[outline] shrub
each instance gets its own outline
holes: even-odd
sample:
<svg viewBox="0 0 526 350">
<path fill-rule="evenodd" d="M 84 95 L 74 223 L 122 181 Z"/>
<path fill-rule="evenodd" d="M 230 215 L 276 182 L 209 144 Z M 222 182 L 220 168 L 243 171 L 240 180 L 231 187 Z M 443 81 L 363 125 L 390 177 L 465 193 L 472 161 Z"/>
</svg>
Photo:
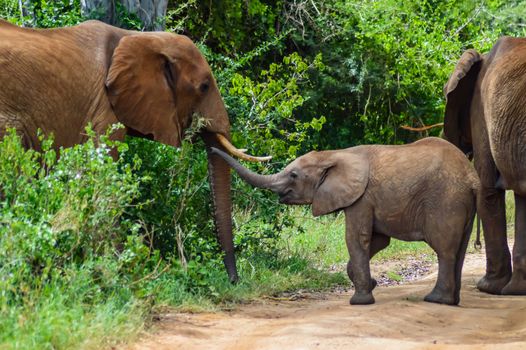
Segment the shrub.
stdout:
<svg viewBox="0 0 526 350">
<path fill-rule="evenodd" d="M 88 129 L 89 140 L 84 144 L 60 151 L 60 159 L 52 148 L 52 139 L 42 139 L 43 152 L 23 149 L 19 138 L 12 129 L 0 143 L 0 310 L 12 304 L 22 302 L 31 291 L 45 286 L 52 278 L 84 264 L 94 266 L 98 261 L 117 256 L 115 273 L 127 272 L 132 274 L 128 278 L 134 278 L 134 264 L 151 254 L 147 248 L 136 244 L 142 240 L 137 234 L 137 225 L 122 217 L 137 196 L 141 179 L 132 173 L 133 166 L 119 161 L 115 163 L 109 153 L 111 147 L 117 147 L 124 153 L 125 145 L 109 141 L 108 136 L 103 136 L 96 148 L 94 133 Z M 98 285 L 109 283 L 107 278 L 99 280 Z M 104 272 L 95 268 L 92 273 L 99 274 Z"/>
</svg>

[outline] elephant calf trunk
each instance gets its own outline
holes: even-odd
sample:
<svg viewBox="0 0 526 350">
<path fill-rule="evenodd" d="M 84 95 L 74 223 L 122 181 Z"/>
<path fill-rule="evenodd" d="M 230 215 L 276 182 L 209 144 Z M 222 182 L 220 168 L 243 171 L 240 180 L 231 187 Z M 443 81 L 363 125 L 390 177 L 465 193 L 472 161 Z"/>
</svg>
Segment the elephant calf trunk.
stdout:
<svg viewBox="0 0 526 350">
<path fill-rule="evenodd" d="M 238 162 L 230 156 L 224 152 L 216 148 L 212 147 L 210 152 L 219 156 L 223 158 L 239 175 L 243 180 L 255 187 L 268 189 L 273 190 L 274 185 L 277 179 L 277 174 L 269 175 L 261 175 L 253 172 L 244 167 Z"/>
</svg>

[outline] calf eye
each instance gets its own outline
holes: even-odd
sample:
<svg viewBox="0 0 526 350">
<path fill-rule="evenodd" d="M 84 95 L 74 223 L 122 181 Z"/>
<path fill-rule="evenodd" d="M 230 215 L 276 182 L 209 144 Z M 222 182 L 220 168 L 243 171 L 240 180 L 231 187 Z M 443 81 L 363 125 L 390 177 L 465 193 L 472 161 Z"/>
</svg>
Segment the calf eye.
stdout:
<svg viewBox="0 0 526 350">
<path fill-rule="evenodd" d="M 202 83 L 199 88 L 202 93 L 204 93 L 208 91 L 209 87 L 209 83 L 207 81 L 206 83 Z"/>
<path fill-rule="evenodd" d="M 293 172 L 290 173 L 290 177 L 293 179 L 296 179 L 298 177 L 297 173 L 293 171 Z"/>
</svg>

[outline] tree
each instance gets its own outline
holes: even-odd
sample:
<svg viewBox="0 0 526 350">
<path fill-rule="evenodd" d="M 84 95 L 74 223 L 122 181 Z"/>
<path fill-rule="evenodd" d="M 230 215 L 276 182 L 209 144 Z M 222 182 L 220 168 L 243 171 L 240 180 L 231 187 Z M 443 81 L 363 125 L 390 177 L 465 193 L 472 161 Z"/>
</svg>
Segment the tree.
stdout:
<svg viewBox="0 0 526 350">
<path fill-rule="evenodd" d="M 121 17 L 135 16 L 142 22 L 141 29 L 148 30 L 163 30 L 165 25 L 165 19 L 168 2 L 168 0 L 81 0 L 81 11 L 83 16 L 90 18 L 98 19 L 110 24 L 121 26 L 124 24 Z"/>
</svg>

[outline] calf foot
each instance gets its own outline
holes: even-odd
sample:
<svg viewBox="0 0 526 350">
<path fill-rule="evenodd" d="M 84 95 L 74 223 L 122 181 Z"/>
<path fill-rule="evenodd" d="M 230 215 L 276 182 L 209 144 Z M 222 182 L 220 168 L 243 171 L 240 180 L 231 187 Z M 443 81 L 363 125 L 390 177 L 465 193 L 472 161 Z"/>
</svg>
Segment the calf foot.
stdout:
<svg viewBox="0 0 526 350">
<path fill-rule="evenodd" d="M 446 294 L 435 289 L 433 291 L 424 297 L 424 301 L 429 302 L 441 304 L 454 305 L 458 305 L 459 301 L 459 298 L 457 298 L 451 295 Z"/>
<path fill-rule="evenodd" d="M 372 294 L 373 293 L 368 292 L 370 293 L 356 293 L 351 297 L 350 302 L 351 305 L 363 305 L 372 304 L 376 301 L 375 300 Z"/>
<path fill-rule="evenodd" d="M 374 290 L 378 283 L 377 283 L 376 279 L 372 278 L 371 277 L 370 284 L 369 292 L 372 292 Z M 351 278 L 351 283 L 352 281 L 354 285 L 354 283 L 353 278 L 352 280 Z"/>
<path fill-rule="evenodd" d="M 502 289 L 507 285 L 510 280 L 511 276 L 507 275 L 503 277 L 497 278 L 488 277 L 488 275 L 486 275 L 477 282 L 477 288 L 482 292 L 493 294 L 497 294 L 495 295 L 501 294 Z"/>
</svg>

